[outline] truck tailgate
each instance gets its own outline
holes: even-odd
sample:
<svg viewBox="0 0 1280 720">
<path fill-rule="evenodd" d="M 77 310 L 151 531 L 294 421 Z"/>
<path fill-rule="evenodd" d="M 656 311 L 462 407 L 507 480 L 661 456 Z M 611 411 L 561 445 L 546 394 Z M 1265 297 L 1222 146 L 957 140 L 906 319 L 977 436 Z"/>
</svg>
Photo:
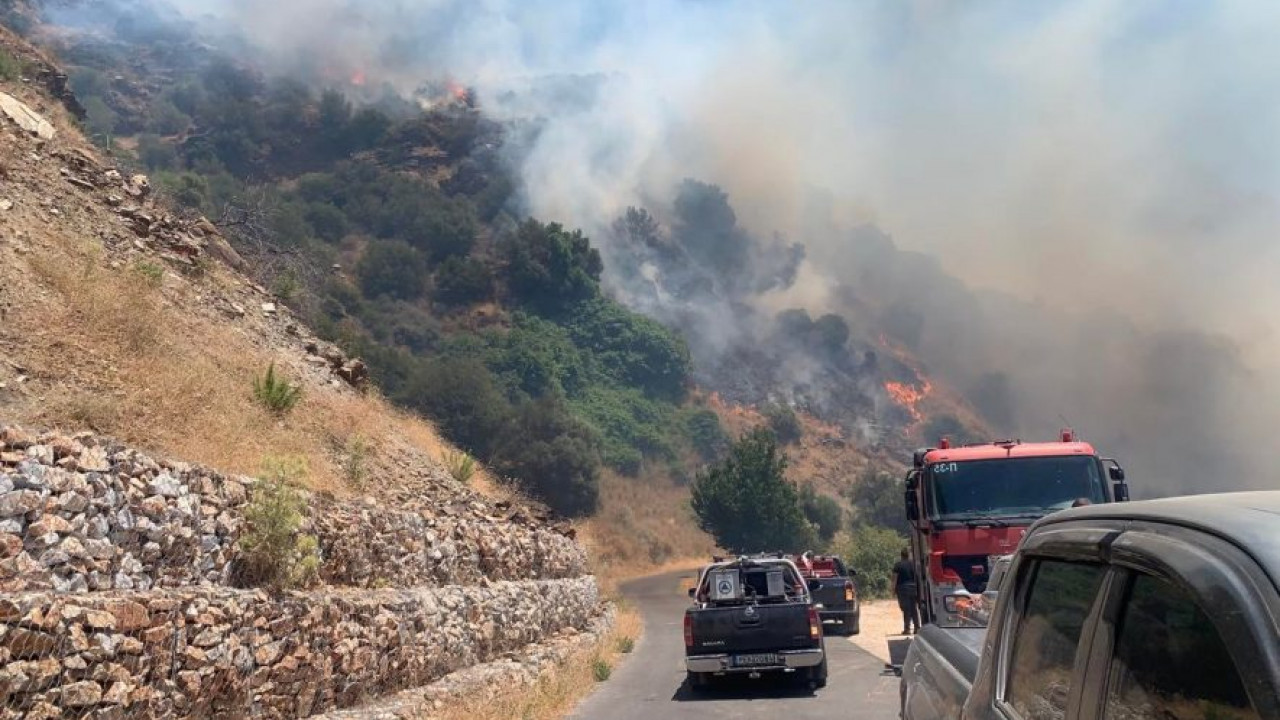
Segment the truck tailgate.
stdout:
<svg viewBox="0 0 1280 720">
<path fill-rule="evenodd" d="M 809 605 L 800 603 L 787 603 L 703 608 L 691 611 L 693 644 L 688 649 L 688 654 L 771 652 L 782 650 L 811 648 L 817 645 L 810 634 Z"/>
<path fill-rule="evenodd" d="M 820 586 L 812 591 L 814 602 L 823 605 L 826 610 L 844 609 L 850 604 L 846 599 L 845 590 L 847 579 L 842 577 L 818 579 Z"/>
</svg>

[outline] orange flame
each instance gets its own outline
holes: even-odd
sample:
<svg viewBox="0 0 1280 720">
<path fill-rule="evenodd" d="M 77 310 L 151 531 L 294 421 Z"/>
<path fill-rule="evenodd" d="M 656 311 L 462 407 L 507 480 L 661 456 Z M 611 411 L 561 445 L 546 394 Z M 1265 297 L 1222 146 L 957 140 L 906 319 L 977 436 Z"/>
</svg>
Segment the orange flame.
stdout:
<svg viewBox="0 0 1280 720">
<path fill-rule="evenodd" d="M 919 404 L 930 395 L 933 389 L 932 384 L 928 379 L 922 379 L 919 387 L 912 384 L 889 381 L 885 383 L 885 389 L 893 401 L 908 412 L 914 423 L 918 423 L 923 419 L 923 415 L 919 408 Z"/>
<path fill-rule="evenodd" d="M 452 81 L 448 81 L 447 84 L 448 92 L 452 95 L 454 99 L 460 102 L 466 102 L 468 96 L 468 92 L 466 88 Z"/>
<path fill-rule="evenodd" d="M 352 75 L 349 82 L 354 86 L 361 87 L 365 85 L 367 81 L 366 75 L 363 70 L 356 70 Z"/>
</svg>

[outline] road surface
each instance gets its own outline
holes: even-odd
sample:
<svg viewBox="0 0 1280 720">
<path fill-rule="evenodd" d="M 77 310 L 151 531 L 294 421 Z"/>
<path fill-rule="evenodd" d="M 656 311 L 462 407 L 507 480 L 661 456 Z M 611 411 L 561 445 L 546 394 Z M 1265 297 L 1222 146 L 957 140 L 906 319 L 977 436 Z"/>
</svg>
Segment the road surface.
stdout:
<svg viewBox="0 0 1280 720">
<path fill-rule="evenodd" d="M 629 658 L 570 716 L 582 720 L 664 720 L 728 718 L 786 718 L 790 720 L 853 718 L 869 720 L 892 720 L 898 716 L 898 678 L 884 672 L 884 663 L 842 637 L 828 636 L 829 683 L 826 688 L 813 692 L 761 681 L 734 682 L 705 694 L 694 694 L 684 685 L 682 617 L 689 598 L 682 593 L 681 576 L 693 577 L 691 572 L 660 575 L 636 580 L 622 586 L 623 595 L 642 612 L 646 630 Z"/>
</svg>

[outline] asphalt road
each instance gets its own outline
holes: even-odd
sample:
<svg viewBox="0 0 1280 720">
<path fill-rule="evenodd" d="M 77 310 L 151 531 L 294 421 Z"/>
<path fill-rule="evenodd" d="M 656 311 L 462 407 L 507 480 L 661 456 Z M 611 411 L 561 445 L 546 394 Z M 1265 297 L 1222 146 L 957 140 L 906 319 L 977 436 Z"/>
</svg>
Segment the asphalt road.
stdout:
<svg viewBox="0 0 1280 720">
<path fill-rule="evenodd" d="M 692 573 L 675 573 L 640 579 L 624 585 L 621 592 L 644 614 L 645 632 L 628 659 L 614 673 L 611 679 L 585 700 L 571 717 L 586 720 L 678 720 L 684 718 L 786 718 L 790 720 L 852 718 L 871 720 L 893 720 L 898 715 L 898 678 L 884 672 L 884 663 L 853 644 L 848 638 L 828 636 L 829 685 L 816 693 L 762 680 L 736 682 L 705 694 L 693 694 L 685 685 L 682 617 L 689 598 L 681 593 L 681 577 Z"/>
</svg>

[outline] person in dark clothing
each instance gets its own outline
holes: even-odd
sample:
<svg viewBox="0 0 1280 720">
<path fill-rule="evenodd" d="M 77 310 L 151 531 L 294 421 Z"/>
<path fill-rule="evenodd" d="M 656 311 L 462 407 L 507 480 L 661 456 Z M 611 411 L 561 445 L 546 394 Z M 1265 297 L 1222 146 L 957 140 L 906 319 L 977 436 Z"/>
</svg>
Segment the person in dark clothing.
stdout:
<svg viewBox="0 0 1280 720">
<path fill-rule="evenodd" d="M 912 634 L 919 631 L 920 621 L 918 603 L 918 588 L 915 565 L 909 560 L 909 552 L 906 548 L 901 553 L 901 560 L 894 565 L 892 587 L 903 615 L 904 627 L 902 635 Z"/>
</svg>

